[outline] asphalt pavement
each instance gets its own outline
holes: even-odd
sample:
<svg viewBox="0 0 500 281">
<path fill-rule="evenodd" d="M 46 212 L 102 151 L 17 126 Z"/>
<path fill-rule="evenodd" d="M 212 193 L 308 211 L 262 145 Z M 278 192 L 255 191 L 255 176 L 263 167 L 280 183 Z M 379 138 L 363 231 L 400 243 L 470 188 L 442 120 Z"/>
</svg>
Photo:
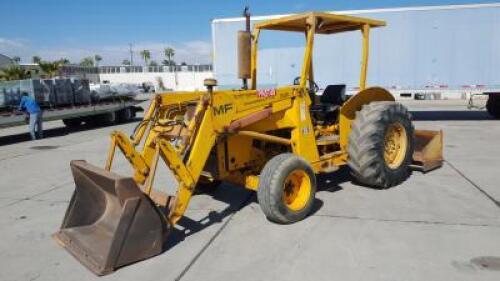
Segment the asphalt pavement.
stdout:
<svg viewBox="0 0 500 281">
<path fill-rule="evenodd" d="M 303 221 L 290 225 L 280 225 L 269 222 L 260 209 L 254 193 L 241 187 L 224 184 L 214 193 L 194 195 L 188 210 L 169 240 L 165 252 L 153 258 L 124 267 L 105 277 L 96 277 L 53 241 L 50 236 L 59 228 L 74 187 L 69 167 L 69 160 L 83 159 L 103 167 L 109 143 L 109 133 L 117 128 L 130 134 L 137 122 L 102 128 L 88 128 L 69 132 L 60 121 L 46 122 L 46 139 L 29 142 L 25 127 L 8 128 L 0 132 L 0 280 L 45 280 L 49 281 L 94 280 L 319 280 L 500 280 L 500 121 L 491 119 L 484 111 L 468 111 L 464 103 L 423 101 L 406 103 L 413 111 L 417 129 L 443 129 L 445 162 L 443 168 L 424 174 L 415 171 L 404 184 L 385 190 L 377 190 L 357 185 L 352 182 L 347 168 L 319 177 L 318 191 L 313 213 Z M 173 179 L 163 166 L 159 166 L 158 186 L 172 186 Z M 123 157 L 118 157 L 114 167 L 119 174 L 130 174 L 131 170 Z"/>
</svg>

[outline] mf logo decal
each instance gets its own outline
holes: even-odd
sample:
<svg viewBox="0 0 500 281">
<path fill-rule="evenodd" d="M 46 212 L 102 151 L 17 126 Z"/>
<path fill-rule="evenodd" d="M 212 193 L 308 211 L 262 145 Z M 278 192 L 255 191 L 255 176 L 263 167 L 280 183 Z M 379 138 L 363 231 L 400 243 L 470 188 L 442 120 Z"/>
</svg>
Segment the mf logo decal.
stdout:
<svg viewBox="0 0 500 281">
<path fill-rule="evenodd" d="M 220 105 L 216 107 L 214 105 L 213 110 L 214 115 L 218 115 L 225 114 L 233 108 L 233 104 L 229 103 L 227 104 Z"/>
<path fill-rule="evenodd" d="M 257 91 L 256 93 L 258 97 L 264 98 L 271 97 L 276 95 L 276 89 L 262 89 Z"/>
</svg>

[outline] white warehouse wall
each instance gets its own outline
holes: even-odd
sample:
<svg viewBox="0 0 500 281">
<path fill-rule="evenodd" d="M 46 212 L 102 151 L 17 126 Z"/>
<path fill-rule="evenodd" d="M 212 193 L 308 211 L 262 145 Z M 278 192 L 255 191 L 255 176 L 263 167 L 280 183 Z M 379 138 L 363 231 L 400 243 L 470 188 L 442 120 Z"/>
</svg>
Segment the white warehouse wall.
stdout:
<svg viewBox="0 0 500 281">
<path fill-rule="evenodd" d="M 139 73 L 141 72 L 127 73 L 100 73 L 100 82 L 107 81 L 111 83 L 128 83 L 141 84 L 145 82 L 153 83 L 156 91 L 160 91 L 159 87 L 158 78 L 162 78 L 164 86 L 168 89 L 171 89 L 175 91 L 183 91 L 204 90 L 205 88 L 203 84 L 204 79 L 213 77 L 213 73 L 210 71 L 203 72 L 185 71 L 180 72 L 147 72 Z"/>
<path fill-rule="evenodd" d="M 373 29 L 370 34 L 370 50 L 367 85 L 371 86 L 375 85 L 387 88 L 396 96 L 405 97 L 416 93 L 428 95 L 434 98 L 466 98 L 472 93 L 500 90 L 500 77 L 498 69 L 500 62 L 500 3 L 419 7 L 348 11 L 336 11 L 336 13 L 354 15 L 387 21 L 387 27 Z M 359 84 L 361 53 L 361 33 L 357 31 L 331 35 L 317 35 L 314 44 L 315 51 L 313 57 L 315 80 L 321 89 L 331 84 L 346 84 L 348 89 L 355 92 Z M 265 88 L 291 84 L 294 78 L 300 74 L 304 49 L 304 35 L 299 33 L 267 31 L 262 32 L 259 41 L 258 67 L 257 74 L 258 87 Z M 237 76 L 237 31 L 245 28 L 244 18 L 216 19 L 212 21 L 212 30 L 214 57 L 214 74 L 221 88 L 239 87 L 240 81 Z M 252 17 L 252 24 L 265 20 L 282 17 L 279 15 Z"/>
</svg>

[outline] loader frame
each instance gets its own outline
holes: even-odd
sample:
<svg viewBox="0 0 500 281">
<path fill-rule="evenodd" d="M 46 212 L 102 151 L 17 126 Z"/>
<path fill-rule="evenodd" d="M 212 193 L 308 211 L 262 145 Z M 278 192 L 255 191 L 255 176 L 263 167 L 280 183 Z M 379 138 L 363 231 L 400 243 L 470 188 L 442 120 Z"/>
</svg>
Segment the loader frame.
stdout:
<svg viewBox="0 0 500 281">
<path fill-rule="evenodd" d="M 262 151 L 254 147 L 255 143 L 274 143 L 303 158 L 311 165 L 315 173 L 330 172 L 345 164 L 348 157 L 346 151 L 351 122 L 355 118 L 355 113 L 365 104 L 375 101 L 394 101 L 392 95 L 380 87 L 366 88 L 366 78 L 368 65 L 369 33 L 371 28 L 385 25 L 383 21 L 313 12 L 264 22 L 255 25 L 252 34 L 251 63 L 251 85 L 249 90 L 230 90 L 214 91 L 210 85 L 207 91 L 166 93 L 156 95 L 138 128 L 130 139 L 121 132 L 113 132 L 111 144 L 106 165 L 107 170 L 111 169 L 116 146 L 120 149 L 131 164 L 135 171 L 134 179 L 145 193 L 149 195 L 156 204 L 169 210 L 165 217 L 172 226 L 183 216 L 192 194 L 202 174 L 211 154 L 217 159 L 217 178 L 243 185 L 250 190 L 257 190 L 260 170 L 269 158 Z M 315 33 L 328 34 L 353 30 L 360 30 L 362 37 L 362 60 L 359 87 L 361 91 L 342 105 L 338 124 L 329 127 L 319 128 L 314 126 L 308 109 L 312 102 L 308 90 L 314 82 L 312 59 Z M 258 41 L 261 29 L 303 32 L 306 38 L 306 43 L 299 85 L 279 87 L 275 89 L 257 90 L 257 65 Z M 153 191 L 153 187 L 157 164 L 160 158 L 164 160 L 175 176 L 179 183 L 176 196 L 171 196 Z M 337 145 L 338 149 L 329 153 L 319 152 L 316 138 L 320 134 L 338 134 L 339 138 L 331 145 Z M 187 113 L 185 107 L 189 104 L 195 104 L 195 110 L 189 122 L 177 121 L 178 117 L 172 118 L 172 112 L 177 110 L 182 115 Z M 171 133 L 177 125 L 178 136 L 183 140 L 180 146 L 173 145 Z M 270 132 L 286 131 L 285 136 Z M 138 152 L 137 147 L 143 142 L 142 150 Z"/>
</svg>

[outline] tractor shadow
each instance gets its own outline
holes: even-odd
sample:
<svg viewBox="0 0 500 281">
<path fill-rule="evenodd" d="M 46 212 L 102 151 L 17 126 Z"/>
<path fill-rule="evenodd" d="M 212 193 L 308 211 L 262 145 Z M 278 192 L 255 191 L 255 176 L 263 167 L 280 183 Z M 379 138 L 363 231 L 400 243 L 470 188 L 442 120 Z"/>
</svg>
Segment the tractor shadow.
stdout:
<svg viewBox="0 0 500 281">
<path fill-rule="evenodd" d="M 177 223 L 175 227 L 171 229 L 170 233 L 163 247 L 163 252 L 167 251 L 183 241 L 188 237 L 205 229 L 215 224 L 220 224 L 224 223 L 224 220 L 237 212 L 246 206 L 250 204 L 255 196 L 254 192 L 248 190 L 241 186 L 232 185 L 227 183 L 223 183 L 213 191 L 195 194 L 192 196 L 209 196 L 208 200 L 215 200 L 228 204 L 225 208 L 219 211 L 211 210 L 206 210 L 207 214 L 199 219 L 194 219 L 185 214 Z"/>
<path fill-rule="evenodd" d="M 342 190 L 341 184 L 347 182 L 352 182 L 354 180 L 350 174 L 350 168 L 345 165 L 340 167 L 337 171 L 330 173 L 317 175 L 317 192 L 337 192 Z"/>
<path fill-rule="evenodd" d="M 231 216 L 252 203 L 258 204 L 256 193 L 248 190 L 243 187 L 222 183 L 214 192 L 206 193 L 201 193 L 201 195 L 208 195 L 212 198 L 208 200 L 217 200 L 225 203 L 229 206 L 219 211 L 209 210 L 205 216 L 200 219 L 193 219 L 186 215 L 181 218 L 177 224 L 171 231 L 167 240 L 164 245 L 163 250 L 165 252 L 182 242 L 188 237 L 201 231 L 215 224 L 223 224 Z M 332 173 L 317 175 L 317 192 L 327 192 L 334 193 L 342 190 L 341 184 L 347 182 L 353 182 L 348 167 L 341 167 L 338 171 Z M 324 204 L 322 200 L 316 198 L 314 202 L 310 215 L 313 215 L 321 209 Z"/>
<path fill-rule="evenodd" d="M 247 206 L 253 203 L 258 204 L 256 193 L 239 186 L 223 183 L 214 191 L 205 193 L 201 193 L 193 196 L 203 195 L 211 197 L 206 199 L 220 201 L 226 203 L 227 207 L 219 211 L 211 210 L 208 208 L 206 215 L 199 219 L 194 219 L 188 215 L 183 216 L 171 231 L 163 247 L 163 252 L 165 252 L 182 242 L 188 237 L 201 231 L 215 224 L 222 224 L 221 228 L 209 239 L 213 240 L 224 227 L 230 217 Z M 337 171 L 326 174 L 321 174 L 317 176 L 317 192 L 323 193 L 324 192 L 334 193 L 343 190 L 342 184 L 348 182 L 358 187 L 373 189 L 375 188 L 356 182 L 350 173 L 350 168 L 346 166 L 342 166 Z M 321 209 L 324 203 L 321 199 L 316 198 L 312 209 L 309 215 L 313 215 Z M 375 189 L 382 191 L 388 189 Z M 205 209 L 198 209 L 202 211 Z"/>
</svg>

